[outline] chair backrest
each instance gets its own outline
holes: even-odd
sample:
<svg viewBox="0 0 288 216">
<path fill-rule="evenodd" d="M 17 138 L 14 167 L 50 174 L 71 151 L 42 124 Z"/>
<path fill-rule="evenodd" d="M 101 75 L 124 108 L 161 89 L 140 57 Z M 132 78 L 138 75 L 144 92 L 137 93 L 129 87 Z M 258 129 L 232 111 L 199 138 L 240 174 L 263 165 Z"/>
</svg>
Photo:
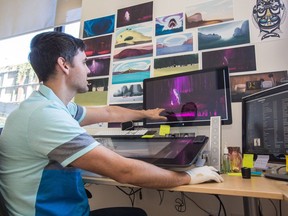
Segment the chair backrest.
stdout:
<svg viewBox="0 0 288 216">
<path fill-rule="evenodd" d="M 0 194 L 0 216 L 9 216 L 8 213 L 8 211 L 5 205 L 5 201 L 1 193 Z"/>
</svg>

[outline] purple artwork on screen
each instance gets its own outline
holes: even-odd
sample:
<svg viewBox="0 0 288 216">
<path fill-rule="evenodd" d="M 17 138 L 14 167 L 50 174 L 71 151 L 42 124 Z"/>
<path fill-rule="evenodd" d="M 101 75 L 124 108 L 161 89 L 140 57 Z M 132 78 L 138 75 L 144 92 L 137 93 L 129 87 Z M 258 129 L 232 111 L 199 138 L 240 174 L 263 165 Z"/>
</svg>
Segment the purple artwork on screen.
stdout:
<svg viewBox="0 0 288 216">
<path fill-rule="evenodd" d="M 207 73 L 203 74 L 199 73 L 192 76 L 184 76 L 176 77 L 172 79 L 162 80 L 161 83 L 157 84 L 154 83 L 149 90 L 150 92 L 154 91 L 154 99 L 152 107 L 161 107 L 165 109 L 167 117 L 169 121 L 185 120 L 204 119 L 208 119 L 212 116 L 222 116 L 226 117 L 226 102 L 224 98 L 225 94 L 223 83 L 218 83 L 214 81 L 218 78 L 212 73 Z M 153 86 L 157 86 L 157 90 L 153 90 Z"/>
</svg>

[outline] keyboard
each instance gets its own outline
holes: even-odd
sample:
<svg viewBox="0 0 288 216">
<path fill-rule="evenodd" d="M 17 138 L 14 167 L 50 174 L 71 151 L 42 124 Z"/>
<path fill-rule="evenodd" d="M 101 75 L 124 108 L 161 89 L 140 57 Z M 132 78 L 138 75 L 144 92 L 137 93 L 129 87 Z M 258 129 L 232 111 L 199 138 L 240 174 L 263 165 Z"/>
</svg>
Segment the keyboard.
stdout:
<svg viewBox="0 0 288 216">
<path fill-rule="evenodd" d="M 288 181 L 288 175 L 286 174 L 278 174 L 266 173 L 263 175 L 267 178 L 273 179 L 275 180 Z"/>
<path fill-rule="evenodd" d="M 121 131 L 123 130 L 111 130 L 107 129 L 109 130 L 102 130 L 97 132 L 93 134 L 93 137 L 127 137 L 127 138 L 131 137 L 135 138 L 139 137 L 139 138 L 148 133 L 150 133 L 151 134 L 148 129 L 142 129 Z"/>
</svg>

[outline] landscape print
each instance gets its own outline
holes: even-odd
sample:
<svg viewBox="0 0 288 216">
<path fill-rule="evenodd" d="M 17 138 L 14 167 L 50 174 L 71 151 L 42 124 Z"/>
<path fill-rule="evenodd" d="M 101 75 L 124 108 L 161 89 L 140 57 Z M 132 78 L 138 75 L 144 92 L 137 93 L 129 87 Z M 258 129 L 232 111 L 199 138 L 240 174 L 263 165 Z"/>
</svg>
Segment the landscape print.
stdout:
<svg viewBox="0 0 288 216">
<path fill-rule="evenodd" d="M 130 26 L 126 28 L 122 28 L 117 30 L 115 36 L 116 34 L 115 48 L 128 46 L 146 43 L 151 43 L 152 41 L 152 36 L 153 32 L 152 30 L 152 26 L 147 24 L 140 24 L 136 25 Z"/>
<path fill-rule="evenodd" d="M 119 84 L 113 85 L 109 87 L 109 93 L 110 95 L 109 100 L 109 104 L 121 103 L 132 102 L 142 102 L 143 100 L 143 83 L 141 82 L 142 83 L 124 84 Z"/>
<path fill-rule="evenodd" d="M 220 0 L 216 1 L 204 0 L 194 0 L 192 5 L 187 7 L 185 13 L 186 29 L 192 28 L 209 25 L 220 23 L 233 20 L 233 0 Z"/>
<path fill-rule="evenodd" d="M 203 69 L 208 68 L 219 67 L 225 65 L 229 67 L 229 73 L 240 72 L 251 71 L 255 71 L 256 69 L 256 63 L 255 48 L 253 44 L 249 46 L 234 48 L 230 48 L 222 50 L 218 50 L 209 52 L 203 52 L 202 55 L 202 65 Z"/>
<path fill-rule="evenodd" d="M 288 83 L 288 75 L 286 70 L 284 71 L 267 72 L 263 73 L 257 73 L 245 75 L 234 76 L 230 76 L 232 102 L 241 102 L 243 97 L 248 95 L 254 93 L 270 88 L 276 86 Z"/>
<path fill-rule="evenodd" d="M 123 8 L 118 10 L 117 15 L 117 28 L 129 25 L 150 21 L 152 21 L 153 17 L 153 3 L 152 1 L 150 2 L 141 4 L 129 7 Z"/>
<path fill-rule="evenodd" d="M 151 60 L 147 58 L 147 60 L 136 61 L 132 62 L 126 62 L 118 64 L 113 65 L 112 82 L 112 84 L 129 83 L 136 82 L 140 82 L 144 80 L 145 79 L 150 77 L 151 64 Z"/>
<path fill-rule="evenodd" d="M 88 75 L 88 77 L 108 76 L 109 75 L 110 65 L 110 55 L 106 56 L 104 56 L 87 59 L 86 63 L 90 71 L 90 72 Z"/>
<path fill-rule="evenodd" d="M 198 36 L 199 50 L 209 49 L 237 45 L 248 43 L 250 43 L 250 39 L 249 24 L 248 20 L 244 20 L 246 21 L 236 21 L 207 27 L 203 27 L 198 29 Z"/>
<path fill-rule="evenodd" d="M 192 33 L 186 33 L 182 34 L 175 34 L 158 38 L 156 40 L 156 54 L 157 56 L 184 52 L 193 51 L 193 44 Z"/>
<path fill-rule="evenodd" d="M 147 45 L 143 45 L 135 46 L 127 48 L 119 48 L 114 50 L 114 54 L 113 58 L 114 62 L 122 60 L 130 60 L 138 58 L 152 57 L 153 55 L 153 45 L 151 44 Z"/>
<path fill-rule="evenodd" d="M 92 79 L 88 80 L 89 86 L 89 91 L 85 93 L 79 94 L 76 95 L 74 99 L 75 103 L 79 104 L 83 106 L 92 106 L 105 105 L 107 104 L 108 90 L 108 78 L 102 78 L 100 79 Z"/>
<path fill-rule="evenodd" d="M 108 16 L 84 21 L 83 34 L 83 38 L 91 37 L 93 36 L 97 36 L 105 34 L 113 33 L 114 32 L 115 20 L 115 15 L 110 15 L 112 16 Z"/>
<path fill-rule="evenodd" d="M 189 55 L 185 55 L 177 56 L 162 58 L 155 58 L 154 61 L 154 77 L 162 76 L 179 73 L 197 70 L 199 69 L 199 65 L 198 54 L 191 54 Z"/>
<path fill-rule="evenodd" d="M 183 13 L 179 13 L 177 14 L 161 17 L 156 18 L 155 30 L 155 34 L 156 36 L 169 34 L 173 33 L 182 32 L 183 30 Z"/>
<path fill-rule="evenodd" d="M 83 41 L 85 43 L 86 47 L 85 53 L 87 57 L 90 57 L 99 55 L 110 54 L 111 52 L 112 35 L 105 35 L 107 36 L 102 36 L 98 37 L 90 38 Z"/>
</svg>

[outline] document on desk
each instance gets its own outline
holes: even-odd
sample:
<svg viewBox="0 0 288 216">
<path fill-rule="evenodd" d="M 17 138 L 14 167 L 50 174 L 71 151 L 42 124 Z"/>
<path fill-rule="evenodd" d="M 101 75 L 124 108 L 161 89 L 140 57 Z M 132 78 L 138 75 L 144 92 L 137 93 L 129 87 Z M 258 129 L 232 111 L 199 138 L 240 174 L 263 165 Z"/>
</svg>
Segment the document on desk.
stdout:
<svg viewBox="0 0 288 216">
<path fill-rule="evenodd" d="M 265 170 L 267 169 L 267 165 L 269 160 L 269 155 L 258 155 L 256 160 L 254 164 L 254 168 L 259 169 Z"/>
</svg>

